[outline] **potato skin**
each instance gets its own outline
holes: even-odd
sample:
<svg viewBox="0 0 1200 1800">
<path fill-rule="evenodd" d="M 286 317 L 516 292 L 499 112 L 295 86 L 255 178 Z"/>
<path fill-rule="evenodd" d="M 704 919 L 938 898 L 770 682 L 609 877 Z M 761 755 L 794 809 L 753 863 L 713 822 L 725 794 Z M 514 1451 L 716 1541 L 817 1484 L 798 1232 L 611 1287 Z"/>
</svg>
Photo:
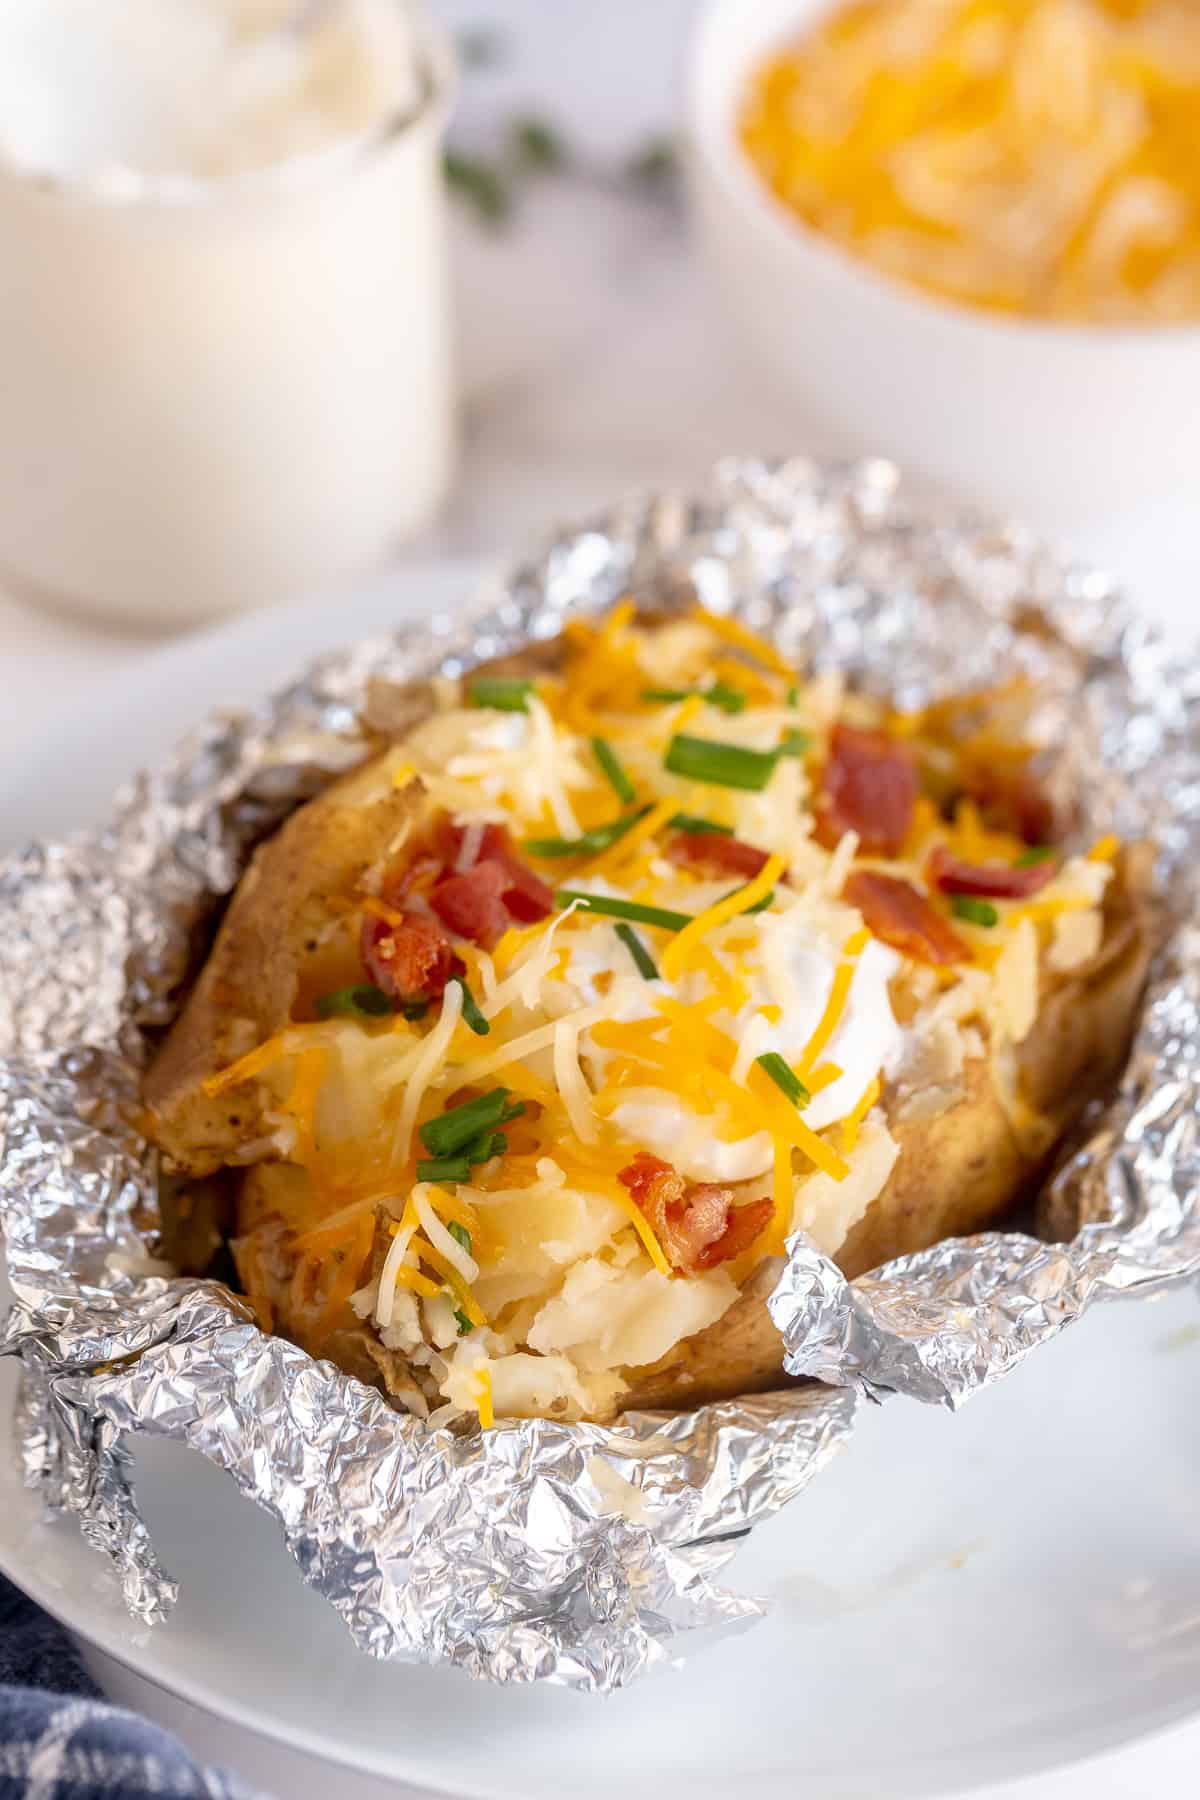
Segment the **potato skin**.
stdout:
<svg viewBox="0 0 1200 1800">
<path fill-rule="evenodd" d="M 297 810 L 254 855 L 227 910 L 211 952 L 178 1019 L 147 1072 L 142 1096 L 151 1116 L 150 1133 L 174 1169 L 197 1177 L 213 1173 L 260 1133 L 261 1103 L 254 1083 L 246 1083 L 210 1098 L 203 1091 L 203 1081 L 282 1028 L 291 1019 L 307 966 L 321 955 L 328 930 L 338 922 L 337 903 L 347 901 L 373 864 L 402 836 L 421 809 L 419 785 L 379 792 L 380 758 L 376 756 Z"/>
<path fill-rule="evenodd" d="M 1104 940 L 1095 959 L 1080 970 L 1046 980 L 1039 1017 L 1016 1057 L 1016 1076 L 1029 1121 L 1020 1127 L 1004 1104 L 989 1060 L 967 1063 L 963 1100 L 934 1118 L 888 1120 L 901 1152 L 887 1186 L 849 1234 L 835 1260 L 849 1278 L 952 1236 L 968 1235 L 991 1226 L 1023 1196 L 1089 1100 L 1111 1083 L 1125 1058 L 1150 953 L 1148 856 L 1140 847 L 1120 858 L 1106 903 Z M 300 809 L 257 852 L 232 901 L 204 971 L 144 1082 L 154 1136 L 174 1169 L 208 1175 L 258 1134 L 259 1105 L 253 1082 L 209 1100 L 200 1083 L 288 1022 L 310 965 L 342 902 L 421 815 L 420 783 L 379 794 L 378 754 Z M 655 1366 L 625 1370 L 625 1408 L 677 1409 L 784 1385 L 782 1344 L 764 1304 L 778 1273 L 778 1259 L 767 1259 L 751 1273 L 733 1307 L 712 1326 L 677 1345 Z M 402 1398 L 409 1384 L 396 1360 L 348 1317 L 323 1348 L 351 1372 Z M 377 690 L 366 715 L 381 739 L 409 730 L 431 708 L 427 688 Z M 238 1230 L 248 1234 L 262 1218 L 274 1171 L 264 1164 L 244 1180 Z M 563 658 L 557 642 L 503 660 L 496 672 L 518 674 L 553 669 Z M 305 1321 L 289 1319 L 286 1259 L 272 1293 L 277 1329 L 304 1342 Z"/>
</svg>

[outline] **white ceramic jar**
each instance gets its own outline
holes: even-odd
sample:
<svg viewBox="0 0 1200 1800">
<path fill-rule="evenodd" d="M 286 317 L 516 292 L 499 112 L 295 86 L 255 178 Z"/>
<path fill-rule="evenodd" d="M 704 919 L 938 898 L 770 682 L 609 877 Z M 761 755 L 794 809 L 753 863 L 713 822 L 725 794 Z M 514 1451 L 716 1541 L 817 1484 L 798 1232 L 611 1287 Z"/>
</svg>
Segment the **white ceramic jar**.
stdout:
<svg viewBox="0 0 1200 1800">
<path fill-rule="evenodd" d="M 139 623 L 180 623 L 333 589 L 368 571 L 433 513 L 452 473 L 454 436 L 441 144 L 453 66 L 446 42 L 400 0 L 8 0 L 0 31 L 0 571 L 67 607 Z"/>
</svg>

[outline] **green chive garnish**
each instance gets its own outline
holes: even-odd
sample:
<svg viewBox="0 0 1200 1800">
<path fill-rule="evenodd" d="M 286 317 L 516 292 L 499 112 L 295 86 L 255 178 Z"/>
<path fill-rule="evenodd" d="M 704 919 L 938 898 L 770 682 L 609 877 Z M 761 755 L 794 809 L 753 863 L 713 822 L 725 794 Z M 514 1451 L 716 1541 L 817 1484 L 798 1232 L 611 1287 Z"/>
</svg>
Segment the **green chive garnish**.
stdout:
<svg viewBox="0 0 1200 1800">
<path fill-rule="evenodd" d="M 471 1031 L 480 1036 L 489 1035 L 490 1025 L 480 1010 L 465 979 L 460 976 L 451 978 L 456 981 L 462 992 L 462 1019 Z"/>
<path fill-rule="evenodd" d="M 418 1178 L 422 1180 L 465 1181 L 469 1179 L 471 1168 L 507 1151 L 507 1138 L 503 1133 L 484 1130 L 470 1140 L 453 1155 L 417 1163 Z M 469 1251 L 471 1247 L 468 1239 L 463 1245 Z"/>
<path fill-rule="evenodd" d="M 332 991 L 317 998 L 314 1006 L 318 1018 L 327 1019 L 337 1016 L 380 1017 L 392 1014 L 395 1009 L 391 998 L 374 984 L 356 984 Z"/>
<path fill-rule="evenodd" d="M 727 713 L 734 714 L 742 712 L 747 704 L 747 696 L 719 679 L 704 689 L 642 689 L 641 698 L 645 701 L 663 703 L 680 702 L 698 694 L 708 703 Z"/>
<path fill-rule="evenodd" d="M 680 930 L 690 922 L 692 915 L 617 898 L 568 889 L 559 889 L 555 897 L 557 906 L 564 909 L 576 902 L 583 910 L 591 913 L 654 926 L 673 931 Z"/>
<path fill-rule="evenodd" d="M 683 735 L 677 735 L 672 739 L 664 764 L 668 771 L 699 782 L 759 792 L 765 787 L 776 767 L 778 753 L 758 751 L 740 746 Z"/>
<path fill-rule="evenodd" d="M 1036 846 L 1026 850 L 1017 858 L 1014 867 L 1036 866 L 1056 858 L 1059 852 L 1052 846 Z"/>
<path fill-rule="evenodd" d="M 465 1182 L 469 1180 L 471 1165 L 465 1156 L 424 1160 L 419 1159 L 416 1164 L 416 1173 L 419 1181 L 428 1182 Z"/>
<path fill-rule="evenodd" d="M 524 1112 L 524 1102 L 509 1102 L 509 1089 L 498 1087 L 485 1094 L 463 1103 L 426 1122 L 418 1128 L 421 1141 L 433 1157 L 453 1156 L 462 1151 L 484 1132 L 491 1133 L 504 1121 L 518 1116 Z"/>
<path fill-rule="evenodd" d="M 793 684 L 787 691 L 787 705 L 794 708 L 799 702 L 799 687 Z"/>
<path fill-rule="evenodd" d="M 741 916 L 750 916 L 768 910 L 775 897 L 775 890 L 771 889 L 754 903 L 745 909 Z M 724 898 L 731 898 L 735 894 L 741 891 L 740 887 L 731 890 Z M 742 884 L 743 887 L 749 884 Z"/>
<path fill-rule="evenodd" d="M 952 902 L 952 912 L 955 917 L 983 927 L 994 927 L 999 921 L 999 914 L 997 909 L 990 901 L 966 895 L 955 895 Z"/>
<path fill-rule="evenodd" d="M 469 1230 L 457 1221 L 449 1221 L 447 1227 L 449 1233 L 469 1255 L 472 1250 L 472 1243 Z"/>
<path fill-rule="evenodd" d="M 777 755 L 786 756 L 802 757 L 810 750 L 814 741 L 810 734 L 796 730 L 791 730 L 786 733 L 777 750 Z"/>
<path fill-rule="evenodd" d="M 741 713 L 748 703 L 746 695 L 722 681 L 716 681 L 703 692 L 706 703 L 716 706 L 730 715 Z"/>
<path fill-rule="evenodd" d="M 540 838 L 524 840 L 523 847 L 534 856 L 545 859 L 599 853 L 614 844 L 652 809 L 647 805 L 631 813 L 625 814 L 614 820 L 582 832 L 577 838 Z"/>
<path fill-rule="evenodd" d="M 656 965 L 641 941 L 628 923 L 622 922 L 615 926 L 616 934 L 627 948 L 641 976 L 648 981 L 658 979 L 659 972 Z"/>
<path fill-rule="evenodd" d="M 609 743 L 601 737 L 592 737 L 591 746 L 599 766 L 620 800 L 627 805 L 633 804 L 636 797 L 634 786 Z"/>
<path fill-rule="evenodd" d="M 480 677 L 471 682 L 468 689 L 469 704 L 474 707 L 516 712 L 526 712 L 528 699 L 533 690 L 533 682 L 523 679 L 491 677 Z"/>
<path fill-rule="evenodd" d="M 452 1313 L 458 1327 L 459 1335 L 465 1335 L 471 1328 L 471 1322 L 468 1316 L 461 1310 L 456 1308 Z"/>
<path fill-rule="evenodd" d="M 400 1009 L 402 1017 L 408 1022 L 417 1022 L 423 1019 L 428 1013 L 430 1005 L 429 1000 L 419 1000 L 403 1003 Z"/>
<path fill-rule="evenodd" d="M 775 1052 L 769 1052 L 759 1056 L 756 1060 L 759 1065 L 797 1109 L 808 1103 L 811 1097 L 807 1089 L 781 1055 Z"/>
<path fill-rule="evenodd" d="M 673 815 L 668 822 L 670 827 L 691 834 L 711 833 L 722 835 L 732 835 L 733 828 L 702 816 L 689 814 L 680 812 Z"/>
</svg>

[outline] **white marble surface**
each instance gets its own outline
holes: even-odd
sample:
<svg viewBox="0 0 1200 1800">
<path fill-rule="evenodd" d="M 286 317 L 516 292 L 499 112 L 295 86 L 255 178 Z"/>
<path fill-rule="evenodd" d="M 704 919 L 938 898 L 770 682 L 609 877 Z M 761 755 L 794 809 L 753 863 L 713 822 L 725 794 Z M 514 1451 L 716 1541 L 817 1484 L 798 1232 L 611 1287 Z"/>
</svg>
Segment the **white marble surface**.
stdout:
<svg viewBox="0 0 1200 1800">
<path fill-rule="evenodd" d="M 454 226 L 464 390 L 464 451 L 461 478 L 443 517 L 411 550 L 503 553 L 556 519 L 603 503 L 626 488 L 698 478 L 713 458 L 733 451 L 854 448 L 823 442 L 743 367 L 676 212 L 603 179 L 632 148 L 674 123 L 679 66 L 692 7 L 688 0 L 491 0 L 442 0 L 439 10 L 456 26 L 499 19 L 511 35 L 513 55 L 503 67 L 467 77 L 458 130 L 465 142 L 486 143 L 497 120 L 522 107 L 558 121 L 586 166 L 583 175 L 544 178 L 528 191 L 509 230 L 490 236 L 460 214 Z M 147 642 L 26 609 L 15 597 L 0 595 L 0 663 L 6 678 L 0 742 L 12 757 L 48 711 L 61 709 L 100 675 L 133 662 Z M 1200 523 L 1186 498 L 1166 496 L 1135 514 L 1098 519 L 1070 534 L 1076 546 L 1122 573 L 1147 608 L 1181 627 L 1191 623 L 1200 557 Z M 1199 1725 L 1004 1792 L 1032 1800 L 1094 1800 L 1191 1793 L 1200 1742 Z M 298 1770 L 283 1765 L 269 1748 L 227 1741 L 203 1726 L 205 1753 L 241 1758 L 249 1778 L 296 1796 L 308 1791 Z M 378 1783 L 356 1789 L 339 1774 L 336 1792 L 380 1793 Z"/>
</svg>

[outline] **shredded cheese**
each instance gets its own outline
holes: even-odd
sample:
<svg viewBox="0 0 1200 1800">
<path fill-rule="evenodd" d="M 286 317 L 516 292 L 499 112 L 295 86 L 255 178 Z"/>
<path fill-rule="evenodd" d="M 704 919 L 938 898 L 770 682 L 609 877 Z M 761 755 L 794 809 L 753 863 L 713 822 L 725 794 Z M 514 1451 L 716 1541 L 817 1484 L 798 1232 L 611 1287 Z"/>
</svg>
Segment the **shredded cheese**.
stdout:
<svg viewBox="0 0 1200 1800">
<path fill-rule="evenodd" d="M 416 1213 L 429 1244 L 441 1253 L 454 1267 L 463 1282 L 469 1286 L 479 1278 L 479 1265 L 475 1258 L 446 1228 L 432 1206 L 424 1183 L 413 1188 L 412 1199 Z"/>
<path fill-rule="evenodd" d="M 628 860 L 634 851 L 654 837 L 676 810 L 676 801 L 669 796 L 659 802 L 635 825 L 606 850 L 585 865 L 576 879 L 611 870 Z"/>
<path fill-rule="evenodd" d="M 702 608 L 697 608 L 694 616 L 702 620 L 712 633 L 721 640 L 746 653 L 764 667 L 790 681 L 793 677 L 792 669 L 782 656 L 763 638 L 733 618 L 712 613 Z"/>
<path fill-rule="evenodd" d="M 675 982 L 695 960 L 699 946 L 704 937 L 722 923 L 747 911 L 769 894 L 786 870 L 786 859 L 776 852 L 770 856 L 759 874 L 749 882 L 692 919 L 671 941 L 663 955 L 661 967 L 664 977 Z"/>
<path fill-rule="evenodd" d="M 863 1094 L 842 1124 L 842 1149 L 846 1156 L 851 1155 L 857 1143 L 862 1122 L 878 1099 L 881 1091 L 881 1084 L 877 1076 L 868 1085 Z"/>
<path fill-rule="evenodd" d="M 480 1366 L 475 1377 L 477 1392 L 478 1415 L 481 1428 L 486 1430 L 494 1427 L 495 1420 L 492 1385 L 490 1373 L 486 1367 Z"/>
<path fill-rule="evenodd" d="M 411 1148 L 413 1129 L 424 1094 L 443 1063 L 462 1012 L 463 990 L 460 983 L 449 983 L 444 992 L 441 1013 L 425 1041 L 415 1064 L 408 1076 L 393 1141 L 393 1158 L 399 1162 L 407 1161 Z"/>
<path fill-rule="evenodd" d="M 856 969 L 858 956 L 870 937 L 865 928 L 848 939 L 844 949 L 844 959 L 836 969 L 829 997 L 818 1025 L 801 1056 L 797 1069 L 798 1078 L 808 1086 L 811 1072 L 835 1033 L 845 1011 Z"/>
</svg>

